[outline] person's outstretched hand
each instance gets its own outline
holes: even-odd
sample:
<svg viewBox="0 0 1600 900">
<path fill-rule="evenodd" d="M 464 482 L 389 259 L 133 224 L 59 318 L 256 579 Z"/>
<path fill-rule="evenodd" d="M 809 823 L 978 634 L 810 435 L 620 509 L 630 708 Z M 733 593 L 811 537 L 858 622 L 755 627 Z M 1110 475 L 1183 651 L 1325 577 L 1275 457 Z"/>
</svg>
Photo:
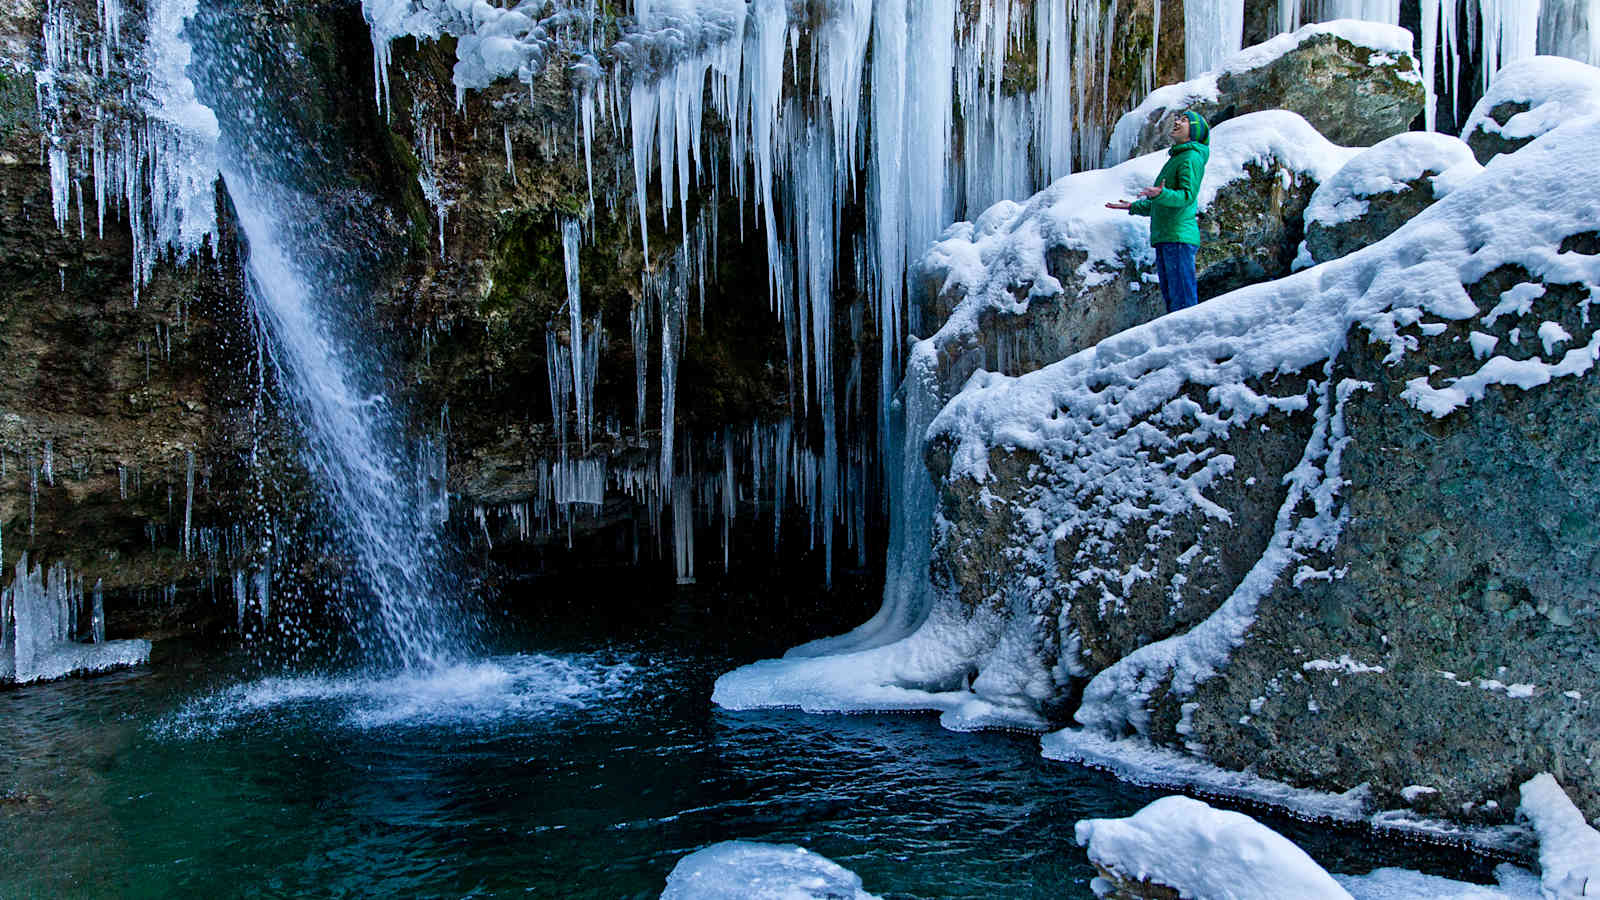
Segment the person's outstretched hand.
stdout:
<svg viewBox="0 0 1600 900">
<path fill-rule="evenodd" d="M 1150 199 L 1162 194 L 1162 187 L 1152 186 L 1141 189 L 1139 196 L 1145 199 Z"/>
<path fill-rule="evenodd" d="M 1132 204 L 1128 201 L 1121 200 L 1105 203 L 1106 208 L 1116 210 L 1130 210 Z"/>
</svg>

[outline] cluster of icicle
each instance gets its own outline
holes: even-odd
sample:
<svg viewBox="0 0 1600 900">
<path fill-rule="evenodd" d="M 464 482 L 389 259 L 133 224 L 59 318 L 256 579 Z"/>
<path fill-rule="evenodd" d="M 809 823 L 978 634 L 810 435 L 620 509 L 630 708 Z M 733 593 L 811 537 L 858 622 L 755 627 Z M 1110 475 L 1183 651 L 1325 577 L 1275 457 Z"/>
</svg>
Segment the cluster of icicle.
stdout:
<svg viewBox="0 0 1600 900">
<path fill-rule="evenodd" d="M 638 0 L 610 35 L 596 17 L 594 0 L 527 0 L 496 7 L 482 0 L 366 0 L 381 104 L 387 103 L 389 46 L 398 36 L 458 35 L 457 96 L 508 75 L 531 85 L 549 63 L 567 64 L 593 199 L 592 148 L 597 126 L 605 125 L 632 145 L 635 214 L 648 252 L 649 189 L 656 181 L 662 218 L 690 240 L 689 191 L 698 184 L 726 185 L 758 217 L 767 243 L 770 302 L 785 329 L 799 415 L 821 421 L 822 501 L 815 513 L 826 523 L 853 517 L 840 501 L 841 461 L 865 435 L 840 435 L 839 389 L 834 383 L 835 290 L 852 265 L 880 335 L 879 435 L 887 435 L 907 335 L 922 327 L 906 304 L 905 269 L 947 224 L 1002 199 L 1026 197 L 1080 163 L 1097 166 L 1104 150 L 1103 121 L 1115 11 L 1091 0 L 1057 3 L 993 0 L 968 8 L 952 0 Z M 1423 0 L 1422 39 L 1431 122 L 1435 47 L 1442 44 L 1452 92 L 1458 81 L 1463 41 L 1479 41 L 1486 71 L 1539 50 L 1592 59 L 1591 0 Z M 651 319 L 660 337 L 663 480 L 674 479 L 674 378 L 687 305 L 668 289 L 634 311 L 632 323 L 641 420 Z M 1244 0 L 1186 0 L 1186 56 L 1190 74 L 1208 71 L 1241 46 Z M 552 338 L 552 402 L 559 430 L 565 433 L 565 408 L 575 408 L 581 442 L 593 413 L 584 391 L 594 377 L 584 361 L 595 339 L 570 298 L 572 321 L 565 346 Z M 1277 25 L 1288 32 L 1308 21 L 1350 17 L 1397 24 L 1400 0 L 1281 0 Z M 855 202 L 867 211 L 865 236 L 851 245 L 839 225 L 843 208 Z M 1006 63 L 1032 45 L 1035 82 L 1005 84 Z M 1156 45 L 1144 60 L 1143 82 L 1152 87 Z M 831 527 L 821 526 L 831 566 Z"/>
<path fill-rule="evenodd" d="M 67 231 L 75 215 L 79 238 L 88 235 L 84 182 L 91 182 L 95 210 L 94 233 L 104 238 L 107 214 L 122 211 L 133 238 L 132 277 L 135 305 L 159 255 L 170 248 L 182 259 L 195 252 L 215 229 L 216 118 L 197 98 L 186 71 L 191 51 L 180 35 L 186 18 L 194 13 L 196 0 L 150 0 L 143 44 L 126 40 L 123 0 L 98 0 L 96 21 L 82 22 L 66 0 L 47 0 L 44 20 L 42 65 L 34 72 L 44 154 L 50 170 L 54 219 L 59 229 Z M 68 129 L 66 122 L 79 116 L 90 121 L 87 135 Z M 117 78 L 124 70 L 141 74 L 132 80 Z"/>
<path fill-rule="evenodd" d="M 20 683 L 53 679 L 77 672 L 95 671 L 137 664 L 147 659 L 150 647 L 147 641 L 106 641 L 101 582 L 86 593 L 83 577 L 73 573 L 63 562 L 55 562 L 47 572 L 37 565 L 30 566 L 26 552 L 17 563 L 11 584 L 0 592 L 0 682 L 12 681 Z"/>
<path fill-rule="evenodd" d="M 866 302 L 848 313 L 875 317 L 880 338 L 878 436 L 892 434 L 893 403 L 908 335 L 922 328 L 907 303 L 904 272 L 946 225 L 1002 199 L 1026 197 L 1081 164 L 1098 165 L 1104 149 L 1105 102 L 1115 10 L 1096 0 L 992 0 L 974 5 L 942 0 L 633 0 L 631 17 L 616 19 L 589 0 L 363 0 L 373 39 L 378 104 L 388 107 L 390 47 L 398 37 L 457 36 L 456 98 L 509 76 L 531 85 L 549 64 L 567 66 L 586 165 L 601 126 L 626 140 L 633 150 L 633 204 L 645 242 L 650 182 L 657 182 L 662 215 L 693 245 L 646 278 L 646 300 L 632 315 L 641 432 L 651 333 L 656 334 L 662 407 L 660 481 L 672 486 L 684 467 L 675 449 L 676 370 L 690 304 L 679 283 L 705 278 L 705 222 L 689 222 L 689 191 L 708 180 L 725 184 L 760 221 L 768 245 L 769 301 L 785 327 L 799 415 L 823 422 L 814 524 L 831 562 L 834 525 L 862 520 L 867 490 L 854 490 L 853 460 L 877 455 L 864 428 L 840 433 L 843 389 L 834 383 L 835 288 L 851 270 Z M 121 0 L 98 0 L 96 22 L 79 22 L 66 0 L 48 0 L 37 86 L 57 225 L 86 231 L 85 178 L 91 179 L 99 230 L 110 206 L 120 203 L 133 231 L 135 291 L 164 247 L 190 254 L 214 229 L 217 123 L 185 73 L 191 51 L 181 32 L 197 0 L 150 0 L 142 45 L 128 37 Z M 1600 62 L 1596 0 L 1423 0 L 1421 46 L 1428 87 L 1442 46 L 1447 85 L 1455 90 L 1464 46 L 1477 42 L 1486 78 L 1502 63 L 1540 51 Z M 551 406 L 560 432 L 585 453 L 593 434 L 596 363 L 607 339 L 597 319 L 584 319 L 577 289 L 578 222 L 562 223 L 569 284 L 567 340 L 551 337 Z M 1186 61 L 1191 73 L 1211 69 L 1242 42 L 1243 0 L 1186 0 Z M 1289 31 L 1306 21 L 1349 17 L 1396 23 L 1399 0 L 1280 0 L 1278 28 Z M 846 242 L 840 214 L 848 203 L 867 213 L 863 237 Z M 89 141 L 76 140 L 64 124 L 72 107 L 93 109 Z M 442 223 L 448 204 L 424 153 L 424 188 Z M 118 66 L 143 75 L 85 108 L 82 94 L 106 91 Z M 1005 73 L 1019 62 L 1031 63 L 1032 83 L 1006 82 Z M 1143 60 L 1143 87 L 1153 86 L 1156 45 Z"/>
<path fill-rule="evenodd" d="M 608 495 L 625 497 L 649 513 L 634 523 L 633 562 L 665 556 L 660 534 L 638 526 L 639 521 L 654 521 L 669 513 L 672 538 L 670 550 L 680 584 L 695 580 L 697 529 L 720 531 L 723 569 L 728 570 L 733 559 L 734 529 L 742 507 L 751 504 L 775 511 L 789 509 L 810 512 L 813 529 L 809 537 L 811 548 L 821 547 L 824 537 L 820 530 L 824 487 L 822 458 L 800 439 L 791 420 L 724 429 L 691 440 L 681 454 L 681 463 L 667 481 L 659 464 L 621 464 L 599 455 L 584 458 L 534 460 L 531 471 L 531 487 L 527 499 L 473 509 L 478 538 L 493 548 L 498 541 L 544 539 L 566 535 L 570 547 L 575 524 L 599 512 Z M 845 496 L 853 497 L 865 494 L 868 462 L 860 457 L 848 461 L 845 471 Z M 845 520 L 845 541 L 857 548 L 856 565 L 864 565 L 865 513 Z M 772 515 L 769 536 L 775 551 L 782 545 L 783 517 Z M 851 507 L 865 511 L 864 502 Z"/>
</svg>

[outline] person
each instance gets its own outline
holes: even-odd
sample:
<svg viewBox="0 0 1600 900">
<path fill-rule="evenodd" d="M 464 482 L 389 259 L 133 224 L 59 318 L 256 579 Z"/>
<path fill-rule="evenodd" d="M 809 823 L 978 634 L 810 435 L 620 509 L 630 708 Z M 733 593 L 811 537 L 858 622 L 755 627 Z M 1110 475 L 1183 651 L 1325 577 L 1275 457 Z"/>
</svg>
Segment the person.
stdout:
<svg viewBox="0 0 1600 900">
<path fill-rule="evenodd" d="M 1151 218 L 1151 241 L 1157 254 L 1157 274 L 1169 312 L 1196 305 L 1198 298 L 1195 263 L 1200 237 L 1197 219 L 1199 191 L 1209 153 L 1209 123 L 1197 112 L 1191 110 L 1174 116 L 1169 133 L 1174 142 L 1166 162 L 1152 187 L 1141 189 L 1137 201 L 1113 201 L 1105 206 Z"/>
</svg>

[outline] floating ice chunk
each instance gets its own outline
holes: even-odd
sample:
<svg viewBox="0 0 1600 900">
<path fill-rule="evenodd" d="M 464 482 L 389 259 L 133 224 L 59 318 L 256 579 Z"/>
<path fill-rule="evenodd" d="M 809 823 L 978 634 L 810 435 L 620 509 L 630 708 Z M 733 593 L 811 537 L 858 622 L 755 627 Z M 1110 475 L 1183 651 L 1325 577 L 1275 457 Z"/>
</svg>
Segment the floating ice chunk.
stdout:
<svg viewBox="0 0 1600 900">
<path fill-rule="evenodd" d="M 697 851 L 680 860 L 668 877 L 662 900 L 853 900 L 876 900 L 875 896 L 865 892 L 859 876 L 830 860 L 798 846 L 728 840 Z"/>
<path fill-rule="evenodd" d="M 1588 824 L 1583 816 L 1551 774 L 1542 773 L 1522 785 L 1519 811 L 1532 825 L 1539 839 L 1539 858 L 1541 869 L 1541 886 L 1546 900 L 1574 900 L 1585 897 L 1600 897 L 1600 833 Z"/>
<path fill-rule="evenodd" d="M 1298 846 L 1245 814 L 1213 808 L 1203 802 L 1178 795 L 1157 800 L 1127 819 L 1084 819 L 1076 824 L 1076 840 L 1087 848 L 1090 859 L 1104 869 L 1135 881 L 1147 881 L 1176 889 L 1182 897 L 1236 900 L 1279 900 L 1289 896 L 1302 900 L 1352 900 L 1351 895 Z"/>
</svg>

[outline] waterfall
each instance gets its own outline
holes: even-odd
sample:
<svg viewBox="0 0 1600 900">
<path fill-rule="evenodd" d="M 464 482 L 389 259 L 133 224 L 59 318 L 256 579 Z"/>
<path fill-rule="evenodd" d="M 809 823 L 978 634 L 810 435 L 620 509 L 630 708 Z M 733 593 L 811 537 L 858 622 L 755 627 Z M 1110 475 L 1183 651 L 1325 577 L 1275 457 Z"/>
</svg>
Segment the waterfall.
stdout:
<svg viewBox="0 0 1600 900">
<path fill-rule="evenodd" d="M 349 598 L 356 640 L 371 662 L 408 667 L 441 662 L 467 649 L 473 628 L 458 612 L 426 464 L 408 445 L 406 412 L 386 394 L 382 340 L 375 340 L 365 289 L 367 264 L 326 195 L 326 147 L 297 131 L 296 120 L 284 110 L 295 97 L 292 74 L 259 45 L 263 35 L 235 33 L 226 4 L 217 0 L 189 22 L 199 95 L 215 112 L 220 127 L 216 155 L 247 249 L 247 300 L 283 396 L 300 430 L 302 461 L 326 501 L 338 547 L 330 548 L 346 557 L 358 587 Z"/>
</svg>

